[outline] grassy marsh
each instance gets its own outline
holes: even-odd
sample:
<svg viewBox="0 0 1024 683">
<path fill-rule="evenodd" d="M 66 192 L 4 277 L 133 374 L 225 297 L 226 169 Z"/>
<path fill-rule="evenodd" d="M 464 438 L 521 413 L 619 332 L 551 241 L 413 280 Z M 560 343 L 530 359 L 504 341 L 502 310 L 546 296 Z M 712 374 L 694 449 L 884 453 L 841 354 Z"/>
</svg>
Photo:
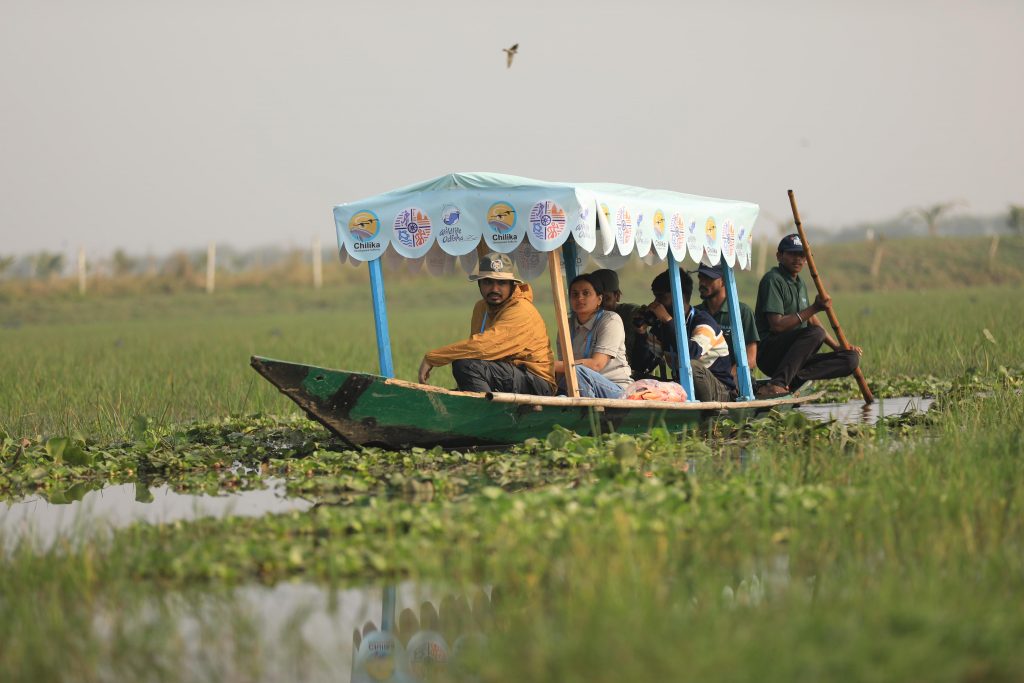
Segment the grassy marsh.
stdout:
<svg viewBox="0 0 1024 683">
<path fill-rule="evenodd" d="M 43 304 L 0 334 L 0 489 L 4 501 L 38 496 L 59 504 L 111 483 L 136 482 L 139 492 L 162 483 L 184 492 L 228 495 L 280 477 L 288 493 L 315 502 L 311 512 L 133 525 L 103 535 L 83 529 L 45 548 L 24 537 L 0 563 L 0 668 L 9 680 L 278 680 L 347 680 L 348 673 L 312 659 L 297 630 L 269 638 L 233 591 L 294 581 L 334 588 L 395 581 L 440 582 L 469 592 L 482 585 L 497 587 L 491 648 L 477 680 L 689 680 L 755 677 L 766 680 L 1019 680 L 1023 677 L 1024 517 L 1020 514 L 1024 435 L 1024 304 L 1013 287 L 944 291 L 841 294 L 835 300 L 850 337 L 867 349 L 864 371 L 880 395 L 930 392 L 940 399 L 926 416 L 887 419 L 873 426 L 811 422 L 793 413 L 741 426 L 719 423 L 710 433 L 671 435 L 658 431 L 639 438 L 554 433 L 506 451 L 347 451 L 258 380 L 245 362 L 250 352 L 369 369 L 376 363 L 368 308 L 360 291 L 289 295 L 287 311 L 244 291 L 226 297 L 107 301 L 71 315 Z M 423 349 L 462 333 L 473 292 L 462 283 L 424 287 L 400 283 L 390 290 L 397 373 L 410 378 Z M 852 383 L 835 390 L 854 395 Z"/>
</svg>

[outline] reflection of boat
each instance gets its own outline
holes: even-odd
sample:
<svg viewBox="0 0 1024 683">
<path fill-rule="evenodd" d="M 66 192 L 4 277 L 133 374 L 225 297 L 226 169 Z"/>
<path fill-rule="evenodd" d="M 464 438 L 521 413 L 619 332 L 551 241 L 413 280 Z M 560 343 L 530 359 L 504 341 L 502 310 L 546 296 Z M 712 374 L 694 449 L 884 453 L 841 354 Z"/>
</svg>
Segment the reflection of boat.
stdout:
<svg viewBox="0 0 1024 683">
<path fill-rule="evenodd" d="M 720 415 L 740 420 L 771 409 L 784 409 L 818 398 L 820 394 L 769 400 L 725 403 L 696 402 L 680 403 L 582 398 L 529 396 L 514 394 L 461 392 L 374 375 L 253 357 L 252 366 L 314 419 L 354 446 L 382 446 L 392 448 L 439 445 L 449 447 L 505 445 L 548 435 L 557 425 L 583 434 L 597 429 L 627 433 L 642 433 L 660 425 L 675 430 L 697 425 L 706 418 Z"/>
</svg>

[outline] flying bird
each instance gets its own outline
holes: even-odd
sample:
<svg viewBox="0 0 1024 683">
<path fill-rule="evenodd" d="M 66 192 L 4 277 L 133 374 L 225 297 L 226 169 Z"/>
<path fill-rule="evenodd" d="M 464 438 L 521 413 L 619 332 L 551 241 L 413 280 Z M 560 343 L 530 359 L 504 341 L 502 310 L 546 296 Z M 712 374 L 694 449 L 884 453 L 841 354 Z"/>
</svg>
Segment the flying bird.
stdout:
<svg viewBox="0 0 1024 683">
<path fill-rule="evenodd" d="M 519 45 L 517 43 L 508 48 L 503 48 L 503 52 L 505 52 L 507 56 L 507 68 L 511 67 L 514 57 L 517 53 Z"/>
</svg>

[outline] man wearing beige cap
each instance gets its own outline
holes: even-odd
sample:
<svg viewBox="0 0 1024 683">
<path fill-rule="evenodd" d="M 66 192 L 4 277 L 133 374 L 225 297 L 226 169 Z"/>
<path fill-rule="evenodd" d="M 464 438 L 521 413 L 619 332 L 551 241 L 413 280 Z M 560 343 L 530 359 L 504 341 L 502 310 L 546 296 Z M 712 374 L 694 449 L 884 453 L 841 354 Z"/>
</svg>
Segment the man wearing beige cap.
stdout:
<svg viewBox="0 0 1024 683">
<path fill-rule="evenodd" d="M 516 277 L 511 259 L 506 255 L 492 252 L 482 256 L 469 280 L 478 284 L 482 299 L 474 307 L 469 338 L 428 352 L 424 357 L 419 369 L 419 381 L 426 384 L 433 368 L 451 363 L 453 375 L 459 390 L 481 392 L 493 391 L 541 395 L 552 395 L 555 391 L 553 360 L 545 324 L 533 303 L 533 292 L 529 285 Z"/>
</svg>

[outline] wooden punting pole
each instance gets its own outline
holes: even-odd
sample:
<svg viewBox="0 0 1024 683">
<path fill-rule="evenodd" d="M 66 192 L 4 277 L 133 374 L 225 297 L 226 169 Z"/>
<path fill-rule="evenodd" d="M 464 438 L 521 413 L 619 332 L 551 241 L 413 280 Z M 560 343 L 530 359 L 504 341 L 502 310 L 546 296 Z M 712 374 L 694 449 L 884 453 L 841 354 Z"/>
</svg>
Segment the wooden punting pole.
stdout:
<svg viewBox="0 0 1024 683">
<path fill-rule="evenodd" d="M 805 253 L 808 267 L 813 281 L 820 295 L 824 298 L 828 296 L 815 264 L 810 246 L 803 229 L 796 203 L 794 191 L 789 190 L 788 194 L 794 219 Z M 849 350 L 851 346 L 843 332 L 837 317 L 831 305 L 826 310 L 827 316 L 836 334 L 837 340 L 844 349 Z M 854 376 L 859 386 L 866 404 L 871 404 L 874 400 L 873 395 L 859 366 L 854 372 Z"/>
<path fill-rule="evenodd" d="M 568 308 L 566 304 L 566 285 L 562 274 L 561 257 L 561 248 L 548 252 L 548 269 L 550 273 L 552 291 L 555 307 L 559 346 L 564 364 L 567 393 L 569 397 L 579 397 L 579 390 L 575 370 L 575 361 L 571 341 L 571 333 L 568 317 Z"/>
</svg>

